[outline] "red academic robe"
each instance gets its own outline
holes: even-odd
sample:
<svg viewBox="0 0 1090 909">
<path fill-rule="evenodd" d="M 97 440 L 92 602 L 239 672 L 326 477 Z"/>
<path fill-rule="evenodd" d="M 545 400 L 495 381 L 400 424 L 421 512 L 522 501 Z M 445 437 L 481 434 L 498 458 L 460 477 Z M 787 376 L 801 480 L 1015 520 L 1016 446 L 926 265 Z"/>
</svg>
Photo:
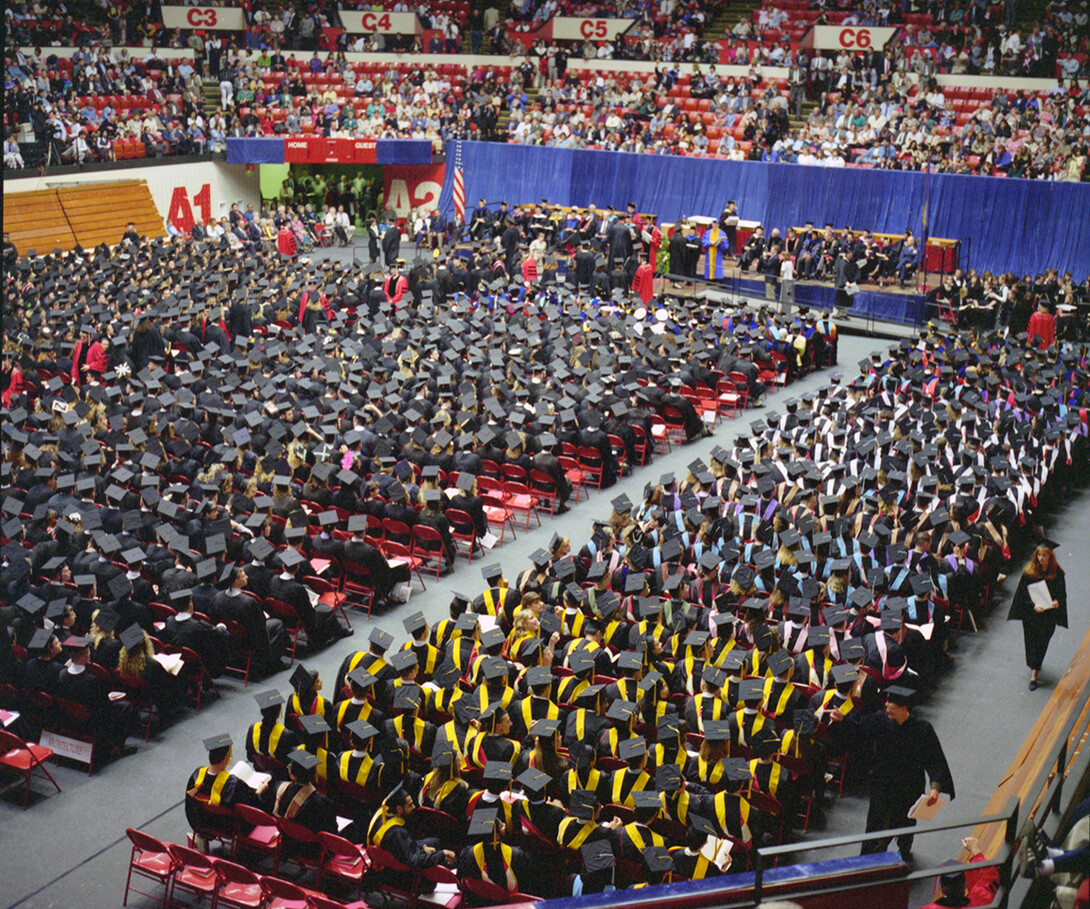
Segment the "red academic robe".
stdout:
<svg viewBox="0 0 1090 909">
<path fill-rule="evenodd" d="M 307 291 L 303 291 L 300 295 L 299 301 L 298 322 L 302 324 L 307 302 Z M 333 321 L 333 312 L 324 293 L 318 295 L 319 302 L 329 320 Z"/>
<path fill-rule="evenodd" d="M 408 282 L 404 275 L 398 275 L 395 283 L 392 275 L 387 277 L 384 283 L 384 291 L 387 301 L 393 304 L 400 303 L 405 295 L 408 291 Z"/>
<path fill-rule="evenodd" d="M 1031 341 L 1036 335 L 1040 340 L 1037 345 L 1040 350 L 1055 344 L 1055 319 L 1050 313 L 1034 312 L 1029 321 L 1027 328 L 1027 335 Z"/>
<path fill-rule="evenodd" d="M 85 363 L 92 373 L 97 373 L 100 377 L 107 369 L 107 359 L 103 347 L 98 341 L 93 341 L 88 348 Z M 73 353 L 72 379 L 75 385 L 81 385 L 82 376 L 80 374 L 79 361 L 83 346 L 83 341 L 76 343 Z"/>
<path fill-rule="evenodd" d="M 4 407 L 10 407 L 11 397 L 26 393 L 27 386 L 23 379 L 23 375 L 21 369 L 17 366 L 13 366 L 8 386 L 2 391 L 2 403 Z"/>
<path fill-rule="evenodd" d="M 288 256 L 295 256 L 298 247 L 296 239 L 292 231 L 289 228 L 285 227 L 278 232 L 278 241 L 277 239 L 278 251 L 282 254 Z"/>
<path fill-rule="evenodd" d="M 654 294 L 653 280 L 654 276 L 653 266 L 646 262 L 638 267 L 634 276 L 631 289 L 638 294 L 645 306 L 649 303 Z"/>
</svg>

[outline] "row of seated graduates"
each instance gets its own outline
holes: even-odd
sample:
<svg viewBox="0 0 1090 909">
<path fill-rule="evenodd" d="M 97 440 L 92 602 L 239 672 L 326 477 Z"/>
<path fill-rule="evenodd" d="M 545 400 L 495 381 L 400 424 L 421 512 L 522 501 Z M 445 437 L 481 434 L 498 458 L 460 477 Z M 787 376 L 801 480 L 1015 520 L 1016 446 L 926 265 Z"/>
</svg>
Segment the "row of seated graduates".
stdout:
<svg viewBox="0 0 1090 909">
<path fill-rule="evenodd" d="M 347 722 L 366 714 L 366 740 L 398 741 L 394 779 L 366 774 L 353 782 L 376 785 L 362 813 L 370 844 L 392 814 L 377 802 L 392 786 L 447 814 L 444 847 L 460 846 L 488 791 L 515 849 L 582 862 L 573 847 L 603 839 L 628 882 L 715 873 L 701 851 L 720 855 L 714 841 L 729 840 L 737 860 L 753 837 L 773 841 L 797 809 L 820 802 L 827 766 L 868 761 L 854 746 L 849 724 L 831 724 L 831 711 L 847 717 L 876 709 L 883 689 L 895 680 L 926 691 L 938 676 L 955 609 L 978 608 L 1016 541 L 1028 536 L 1036 515 L 1078 478 L 1087 456 L 1085 418 L 1068 406 L 1084 399 L 1087 380 L 1070 352 L 1054 360 L 1014 339 L 992 335 L 984 348 L 969 350 L 953 335 L 935 335 L 919 348 L 907 343 L 861 363 L 858 376 L 811 397 L 808 409 L 758 420 L 730 451 L 715 449 L 710 466 L 694 461 L 685 480 L 664 476 L 637 510 L 624 496 L 614 499 L 612 516 L 573 557 L 534 553 L 531 566 L 508 583 L 499 564 L 482 570 L 486 587 L 477 597 L 455 596 L 448 618 L 429 628 L 421 614 L 404 621 L 411 640 L 391 654 L 392 636 L 377 629 L 367 649 L 347 656 L 336 679 L 339 698 L 329 705 L 311 687 L 293 704 L 366 750 Z M 567 878 L 544 881 L 525 864 L 527 879 L 517 884 L 553 896 Z M 648 845 L 666 847 L 666 857 L 640 863 Z M 902 406 L 903 439 L 885 428 Z M 527 798 L 502 797 L 512 781 Z M 1001 454 L 995 440 L 1012 444 L 1016 455 Z M 525 854 L 502 852 L 517 868 Z M 927 445 L 924 428 L 945 444 Z"/>
<path fill-rule="evenodd" d="M 290 494 L 294 489 L 312 505 L 326 493 L 344 492 L 349 510 L 367 512 L 365 485 L 350 469 L 335 472 L 341 488 L 330 487 L 330 464 L 310 465 L 298 445 L 314 415 L 310 402 L 322 374 L 315 365 L 287 391 L 274 381 L 275 407 L 258 407 L 271 396 L 250 388 L 260 358 L 229 357 L 213 339 L 211 316 L 206 326 L 177 324 L 183 315 L 180 296 L 208 305 L 208 295 L 175 287 L 173 279 L 203 268 L 214 288 L 238 291 L 219 329 L 236 337 L 268 340 L 258 306 L 292 306 L 271 283 L 273 262 L 255 265 L 254 284 L 216 264 L 219 252 L 206 246 L 167 240 L 23 259 L 16 264 L 25 300 L 39 300 L 58 316 L 93 270 L 120 289 L 116 310 L 97 304 L 81 309 L 66 331 L 41 334 L 43 311 L 34 307 L 21 326 L 42 337 L 22 337 L 20 390 L 10 398 L 5 475 L 13 481 L 3 502 L 6 571 L 3 612 L 18 645 L 25 647 L 51 611 L 25 595 L 53 584 L 75 608 L 73 634 L 92 631 L 111 637 L 136 623 L 153 637 L 178 604 L 171 599 L 191 589 L 197 618 L 217 616 L 212 602 L 236 586 L 231 573 L 249 558 L 247 590 L 257 596 L 239 620 L 258 676 L 278 668 L 282 628 L 258 618 L 273 568 L 266 564 L 274 549 L 301 542 L 309 555 L 313 543 L 304 528 L 313 520 Z M 344 442 L 361 450 L 352 466 L 373 474 L 380 490 L 397 494 L 385 485 L 393 451 L 379 434 L 401 425 L 405 459 L 392 467 L 459 460 L 474 469 L 486 454 L 503 461 L 531 458 L 511 450 L 509 426 L 538 428 L 518 406 L 507 410 L 490 397 L 470 411 L 465 383 L 457 390 L 446 368 L 428 378 L 438 405 L 457 416 L 459 437 L 446 433 L 446 447 L 434 456 L 416 441 L 425 426 L 444 437 L 417 409 L 432 406 L 421 394 L 412 405 L 392 393 L 397 365 L 392 356 L 381 356 L 367 373 L 353 363 L 346 378 L 375 382 L 357 401 L 343 383 L 328 417 L 344 413 L 345 401 L 393 406 L 342 428 Z M 637 381 L 669 371 L 671 391 L 697 375 L 672 335 L 658 347 L 637 343 L 628 382 L 615 392 L 612 374 L 590 369 L 589 355 L 577 355 L 573 369 L 556 363 L 551 381 L 536 363 L 526 389 L 517 389 L 505 406 L 537 399 L 541 428 L 555 428 L 561 441 L 595 444 L 605 458 L 608 484 L 616 465 L 605 429 L 617 431 L 631 449 L 634 422 L 650 429 L 651 410 L 666 401 L 693 410 L 685 399 Z M 321 284 L 351 318 L 359 277 L 332 266 L 305 268 L 299 285 Z M 78 349 L 99 345 L 94 332 L 105 323 L 109 341 L 105 371 L 78 385 L 71 377 Z M 501 345 L 534 340 L 535 320 L 525 313 L 488 329 Z M 564 337 L 564 349 L 575 338 L 588 349 L 618 323 L 608 316 Z M 315 645 L 340 633 L 327 615 L 308 622 L 308 636 Z M 162 305 L 134 310 L 144 279 L 165 295 Z M 535 452 L 531 462 L 552 473 L 563 491 L 567 481 L 550 452 Z M 91 613 L 101 606 L 117 617 L 114 631 L 91 628 Z M 429 311 L 383 307 L 382 312 L 400 324 Z M 282 360 L 287 347 L 275 337 L 264 349 L 266 365 Z M 214 377 L 246 413 L 241 420 L 215 391 Z M 206 650 L 200 654 L 213 674 L 224 661 Z M 463 379 L 482 374 L 469 368 L 487 362 L 470 354 Z M 376 344 L 371 354 L 396 354 L 400 348 Z M 388 570 L 381 595 L 400 579 Z M 316 351 L 308 338 L 298 345 L 301 354 Z M 717 343 L 709 326 L 701 335 L 705 344 Z M 210 650 L 224 649 L 212 630 Z M 377 559 L 372 574 L 381 583 L 382 565 Z M 710 364 L 714 346 L 697 363 Z M 550 412 L 554 397 L 566 410 Z M 631 407 L 621 420 L 625 396 Z"/>
</svg>

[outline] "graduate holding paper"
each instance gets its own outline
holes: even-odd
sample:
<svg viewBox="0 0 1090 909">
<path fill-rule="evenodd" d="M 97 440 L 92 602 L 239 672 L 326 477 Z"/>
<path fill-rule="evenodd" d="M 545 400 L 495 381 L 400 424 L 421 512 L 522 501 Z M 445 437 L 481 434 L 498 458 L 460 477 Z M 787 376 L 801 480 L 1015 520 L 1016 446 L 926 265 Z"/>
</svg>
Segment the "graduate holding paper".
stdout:
<svg viewBox="0 0 1090 909">
<path fill-rule="evenodd" d="M 908 816 L 921 794 L 927 792 L 923 804 L 934 807 L 944 792 L 952 800 L 955 794 L 952 776 L 940 742 L 931 724 L 921 718 L 910 714 L 909 703 L 915 692 L 899 685 L 886 688 L 887 701 L 884 711 L 857 717 L 850 714 L 846 721 L 860 751 L 868 755 L 871 768 L 870 797 L 866 828 L 867 833 L 913 826 L 917 823 Z M 897 848 L 905 862 L 911 861 L 912 835 L 897 837 Z M 863 843 L 862 854 L 884 851 L 889 845 L 890 837 Z"/>
<path fill-rule="evenodd" d="M 1027 665 L 1031 671 L 1029 690 L 1034 691 L 1038 686 L 1038 677 L 1048 645 L 1057 625 L 1066 628 L 1068 624 L 1066 587 L 1063 569 L 1059 566 L 1053 549 L 1043 545 L 1037 547 L 1023 572 L 1013 598 L 1007 620 L 1022 620 Z"/>
</svg>

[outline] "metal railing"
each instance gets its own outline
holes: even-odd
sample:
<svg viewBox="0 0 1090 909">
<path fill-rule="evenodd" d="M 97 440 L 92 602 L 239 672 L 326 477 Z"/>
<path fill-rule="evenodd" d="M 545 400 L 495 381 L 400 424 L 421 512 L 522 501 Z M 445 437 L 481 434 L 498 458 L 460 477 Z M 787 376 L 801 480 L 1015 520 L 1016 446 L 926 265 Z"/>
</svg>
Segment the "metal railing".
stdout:
<svg viewBox="0 0 1090 909">
<path fill-rule="evenodd" d="M 974 817 L 941 824 L 932 824 L 793 844 L 758 848 L 754 854 L 754 902 L 760 904 L 766 870 L 783 857 L 794 853 L 847 847 L 854 848 L 868 842 L 906 836 L 918 837 L 960 829 L 972 828 L 982 824 L 1004 824 L 1004 846 L 996 856 L 983 862 L 961 863 L 946 863 L 936 866 L 915 869 L 897 880 L 910 884 L 922 880 L 934 879 L 949 873 L 995 867 L 999 870 L 999 887 L 993 901 L 984 909 L 1006 909 L 1011 886 L 1015 879 L 1013 866 L 1017 848 L 1019 801 L 1012 797 L 1002 813 L 983 817 Z M 807 890 L 792 890 L 790 898 L 795 901 L 832 892 L 849 892 L 873 886 L 873 882 L 861 881 L 834 887 L 824 886 Z"/>
</svg>

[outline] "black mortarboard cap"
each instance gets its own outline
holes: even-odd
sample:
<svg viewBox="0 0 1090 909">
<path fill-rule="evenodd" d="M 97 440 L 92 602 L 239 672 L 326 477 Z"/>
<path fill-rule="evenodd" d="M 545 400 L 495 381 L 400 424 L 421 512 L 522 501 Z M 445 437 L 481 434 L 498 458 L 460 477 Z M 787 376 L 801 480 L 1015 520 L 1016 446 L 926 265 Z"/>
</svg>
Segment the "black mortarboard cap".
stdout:
<svg viewBox="0 0 1090 909">
<path fill-rule="evenodd" d="M 307 714 L 299 717 L 298 722 L 306 735 L 311 736 L 315 736 L 329 732 L 331 728 L 325 719 L 321 715 L 315 714 Z"/>
<path fill-rule="evenodd" d="M 377 648 L 383 651 L 388 650 L 394 640 L 392 635 L 380 628 L 376 627 L 372 631 L 369 637 L 369 642 Z"/>
<path fill-rule="evenodd" d="M 132 651 L 137 648 L 142 646 L 145 639 L 143 630 L 139 625 L 134 623 L 120 633 L 119 638 L 124 648 L 128 651 Z"/>
<path fill-rule="evenodd" d="M 225 733 L 214 735 L 203 739 L 203 744 L 206 750 L 210 752 L 219 749 L 229 747 L 233 744 L 232 735 Z"/>
</svg>

